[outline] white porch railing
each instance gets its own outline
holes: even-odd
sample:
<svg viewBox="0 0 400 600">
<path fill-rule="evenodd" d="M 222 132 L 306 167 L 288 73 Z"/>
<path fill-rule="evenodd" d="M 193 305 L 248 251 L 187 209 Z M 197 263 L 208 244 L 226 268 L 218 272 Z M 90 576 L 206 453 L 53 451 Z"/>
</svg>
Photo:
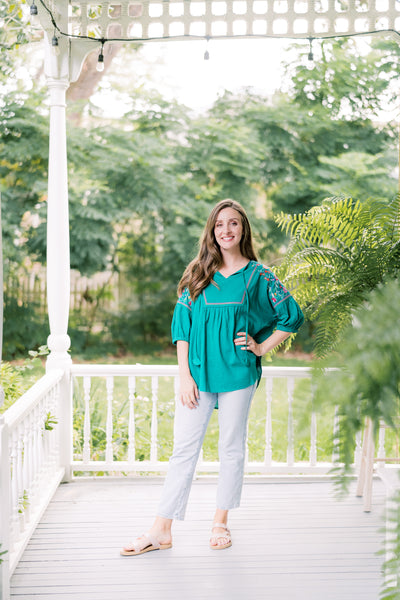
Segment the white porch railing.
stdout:
<svg viewBox="0 0 400 600">
<path fill-rule="evenodd" d="M 172 448 L 172 429 L 174 406 L 178 392 L 178 366 L 106 365 L 71 365 L 71 384 L 68 375 L 59 369 L 50 371 L 0 417 L 0 534 L 1 550 L 7 550 L 0 568 L 0 586 L 3 600 L 9 599 L 9 579 L 29 539 L 61 480 L 68 480 L 71 473 L 165 473 Z M 284 367 L 264 367 L 262 380 L 254 400 L 250 418 L 246 470 L 246 474 L 307 475 L 327 475 L 337 458 L 325 448 L 337 436 L 339 425 L 337 410 L 323 416 L 312 410 L 311 372 L 308 368 Z M 213 454 L 206 448 L 199 460 L 197 473 L 217 473 L 219 466 Z M 354 461 L 357 467 L 361 454 L 361 434 L 357 437 Z M 378 453 L 381 459 L 385 457 L 384 432 L 381 432 Z"/>
<path fill-rule="evenodd" d="M 173 405 L 178 393 L 178 366 L 165 365 L 73 365 L 71 369 L 74 404 L 75 438 L 72 467 L 73 472 L 166 472 L 168 461 L 162 446 L 172 447 L 172 420 Z M 301 367 L 263 367 L 263 382 L 257 391 L 250 419 L 247 457 L 245 471 L 249 474 L 327 474 L 332 467 L 335 457 L 324 454 L 324 458 L 320 459 L 321 445 L 318 439 L 318 420 L 316 412 L 312 411 L 310 369 Z M 301 461 L 295 442 L 295 424 L 302 416 L 296 403 L 299 397 L 299 384 L 300 380 L 307 381 L 306 389 L 302 388 L 302 405 L 307 404 L 310 415 L 307 437 L 302 430 L 303 447 Z M 137 414 L 141 407 L 146 403 L 148 421 L 145 425 L 147 438 L 147 451 L 138 453 L 136 439 L 138 431 Z M 207 459 L 202 452 L 196 472 L 216 473 L 220 467 L 218 461 Z M 252 421 L 255 401 L 258 405 L 258 428 L 257 439 L 262 439 L 262 450 L 258 446 L 256 454 L 252 449 L 255 435 Z M 282 449 L 282 437 L 286 439 L 285 456 L 275 457 L 274 441 L 277 425 L 279 429 L 280 445 Z M 123 404 L 126 424 L 124 435 L 124 448 L 121 449 L 121 432 L 115 427 Z M 336 412 L 332 413 L 329 431 L 324 437 L 335 438 L 339 424 Z M 285 403 L 285 424 L 280 415 L 278 424 L 274 408 Z M 357 443 L 355 462 L 358 463 L 361 447 L 359 436 Z M 96 448 L 93 449 L 94 428 L 96 432 Z M 105 410 L 101 420 L 99 414 L 101 405 Z M 99 432 L 102 439 L 101 449 L 99 453 Z M 279 400 L 275 393 L 275 387 L 279 388 Z M 93 413 L 97 422 L 93 427 Z M 80 431 L 76 429 L 80 422 Z M 263 430 L 260 434 L 260 423 Z"/>
<path fill-rule="evenodd" d="M 8 581 L 16 566 L 29 539 L 62 478 L 64 471 L 60 468 L 58 434 L 59 428 L 58 420 L 60 395 L 60 381 L 63 376 L 62 370 L 55 370 L 43 377 L 0 417 L 0 517 L 1 551 L 7 551 L 0 566 L 2 599 L 8 598 Z"/>
</svg>

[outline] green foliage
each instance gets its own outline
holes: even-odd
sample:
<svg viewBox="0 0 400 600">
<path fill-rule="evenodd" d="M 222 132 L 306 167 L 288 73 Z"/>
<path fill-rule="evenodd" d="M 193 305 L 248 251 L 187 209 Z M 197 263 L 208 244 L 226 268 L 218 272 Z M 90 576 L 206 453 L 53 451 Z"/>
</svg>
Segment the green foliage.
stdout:
<svg viewBox="0 0 400 600">
<path fill-rule="evenodd" d="M 58 424 L 58 420 L 50 413 L 52 412 L 47 412 L 44 424 L 44 429 L 48 431 L 50 431 L 54 429 L 54 426 Z"/>
<path fill-rule="evenodd" d="M 2 551 L 0 550 L 0 565 L 3 561 L 3 558 L 2 560 L 1 556 L 5 555 L 8 551 L 6 550 L 7 551 Z M 1 549 L 2 544 L 0 542 L 0 549 Z"/>
<path fill-rule="evenodd" d="M 400 571 L 400 490 L 396 490 L 391 499 L 390 505 L 387 509 L 386 520 L 386 529 L 384 529 L 385 537 L 384 545 L 381 553 L 386 557 L 383 565 L 383 569 L 385 576 L 385 582 L 380 595 L 380 600 L 398 600 L 400 597 L 400 579 L 399 575 Z"/>
<path fill-rule="evenodd" d="M 302 212 L 321 202 L 326 195 L 343 192 L 354 197 L 391 197 L 398 182 L 391 175 L 396 158 L 395 132 L 391 126 L 374 125 L 368 103 L 376 107 L 393 82 L 396 51 L 388 42 L 361 57 L 352 44 L 323 42 L 325 57 L 315 72 L 306 74 L 314 87 L 321 86 L 321 96 L 313 98 L 302 83 L 306 75 L 301 62 L 289 64 L 284 79 L 295 81 L 288 93 L 277 93 L 271 101 L 247 91 L 234 95 L 227 92 L 204 115 L 193 117 L 186 108 L 124 80 L 123 93 L 130 96 L 130 108 L 122 123 L 106 119 L 94 104 L 85 107 L 85 126 L 68 125 L 68 149 L 71 267 L 87 277 L 102 271 L 120 272 L 127 289 L 118 314 L 105 315 L 101 310 L 102 298 L 111 291 L 105 288 L 91 302 L 91 313 L 86 323 L 76 314 L 71 315 L 71 335 L 73 352 L 113 345 L 112 334 L 121 350 L 134 348 L 136 344 L 164 343 L 169 337 L 169 324 L 177 283 L 188 261 L 196 254 L 197 242 L 212 203 L 226 196 L 240 201 L 249 213 L 261 261 L 269 263 L 282 252 L 283 231 L 276 227 L 273 214 L 278 210 L 290 213 Z M 40 82 L 32 81 L 32 91 L 15 87 L 3 94 L 0 106 L 0 189 L 2 193 L 5 271 L 33 260 L 45 263 L 47 214 L 48 115 Z M 27 315 L 32 307 L 24 307 L 30 341 L 20 340 L 8 318 L 10 330 L 5 335 L 7 358 L 23 352 L 47 335 L 38 318 Z M 356 92 L 345 118 L 338 118 L 349 96 L 350 76 Z M 376 60 L 382 67 L 384 75 L 364 81 Z M 349 78 L 344 72 L 345 57 L 351 57 Z M 14 324 L 19 308 L 8 306 Z M 98 324 L 107 322 L 100 335 L 95 334 Z M 353 74 L 363 72 L 359 83 Z"/>
<path fill-rule="evenodd" d="M 286 232 L 293 236 L 279 273 L 289 286 L 296 289 L 296 297 L 310 319 L 316 324 L 315 341 L 315 350 L 318 357 L 326 356 L 337 347 L 344 329 L 351 323 L 353 310 L 361 304 L 369 291 L 373 289 L 388 275 L 395 276 L 400 270 L 400 197 L 389 202 L 377 199 L 368 199 L 362 203 L 351 198 L 331 198 L 303 214 L 293 215 L 281 214 L 277 216 L 277 223 Z"/>
<path fill-rule="evenodd" d="M 388 173 L 396 169 L 397 158 L 394 153 L 385 151 L 378 154 L 370 154 L 363 152 L 354 152 L 350 151 L 333 157 L 320 156 L 319 161 L 321 165 L 317 170 L 320 180 L 319 191 L 329 196 L 340 195 L 356 198 L 386 198 L 395 196 L 397 184 L 396 179 L 388 177 Z"/>
<path fill-rule="evenodd" d="M 21 46 L 38 39 L 42 36 L 42 32 L 36 28 L 31 28 L 31 19 L 27 4 L 24 0 L 15 0 L 11 1 L 5 0 L 0 0 L 0 79 L 8 77 L 12 74 L 14 64 L 12 51 L 16 50 Z"/>
<path fill-rule="evenodd" d="M 23 394 L 34 382 L 37 378 L 36 372 L 42 370 L 40 357 L 45 355 L 49 352 L 46 346 L 41 346 L 38 351 L 29 351 L 30 358 L 25 360 L 21 365 L 16 365 L 2 361 L 0 371 L 0 384 L 3 389 L 5 397 L 5 402 L 0 408 L 0 413 L 4 412 L 16 401 L 20 398 Z"/>
<path fill-rule="evenodd" d="M 400 414 L 399 394 L 400 390 L 400 313 L 398 309 L 400 301 L 400 288 L 398 279 L 386 280 L 365 296 L 365 302 L 354 312 L 353 325 L 347 327 L 340 344 L 340 355 L 336 356 L 333 363 L 341 369 L 327 374 L 317 372 L 318 385 L 315 393 L 320 401 L 338 405 L 341 418 L 340 424 L 339 459 L 343 464 L 342 473 L 350 472 L 354 454 L 355 434 L 362 429 L 366 416 L 372 420 L 376 437 L 381 419 L 395 430 L 395 417 Z M 331 359 L 327 364 L 333 364 Z"/>
<path fill-rule="evenodd" d="M 21 302 L 11 296 L 6 296 L 4 300 L 3 349 L 3 356 L 6 360 L 10 360 L 18 356 L 26 356 L 27 348 L 38 348 L 47 338 L 49 331 L 48 320 L 46 316 L 37 311 L 34 303 Z"/>
<path fill-rule="evenodd" d="M 10 363 L 2 362 L 1 365 L 0 376 L 1 374 L 0 382 L 5 394 L 5 401 L 2 407 L 0 407 L 0 412 L 4 412 L 8 408 L 21 396 L 27 388 L 23 375 L 19 369 L 15 369 Z"/>
<path fill-rule="evenodd" d="M 30 503 L 29 500 L 29 496 L 27 490 L 23 490 L 23 494 L 19 497 L 18 506 L 18 513 L 23 514 L 28 507 Z"/>
<path fill-rule="evenodd" d="M 306 107 L 321 106 L 329 110 L 334 119 L 342 117 L 349 118 L 349 113 L 359 118 L 378 115 L 382 105 L 382 99 L 388 87 L 388 81 L 397 77 L 398 69 L 394 61 L 387 58 L 387 52 L 389 48 L 393 52 L 394 41 L 388 46 L 376 44 L 374 48 L 368 53 L 363 52 L 355 39 L 347 39 L 314 41 L 314 53 L 318 56 L 314 68 L 310 71 L 301 55 L 299 61 L 293 61 L 287 65 L 287 73 L 291 75 L 290 94 L 296 102 Z M 299 52 L 305 55 L 305 49 L 298 46 Z"/>
</svg>

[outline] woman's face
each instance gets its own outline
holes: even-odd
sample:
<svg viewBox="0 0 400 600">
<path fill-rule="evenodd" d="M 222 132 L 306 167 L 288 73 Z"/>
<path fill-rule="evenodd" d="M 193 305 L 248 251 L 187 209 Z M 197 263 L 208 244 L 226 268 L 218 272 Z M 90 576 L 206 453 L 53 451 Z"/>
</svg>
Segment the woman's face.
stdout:
<svg viewBox="0 0 400 600">
<path fill-rule="evenodd" d="M 223 209 L 218 213 L 214 228 L 215 238 L 222 251 L 223 250 L 229 251 L 238 247 L 242 238 L 243 229 L 241 216 L 239 212 L 230 207 L 228 207 Z"/>
</svg>

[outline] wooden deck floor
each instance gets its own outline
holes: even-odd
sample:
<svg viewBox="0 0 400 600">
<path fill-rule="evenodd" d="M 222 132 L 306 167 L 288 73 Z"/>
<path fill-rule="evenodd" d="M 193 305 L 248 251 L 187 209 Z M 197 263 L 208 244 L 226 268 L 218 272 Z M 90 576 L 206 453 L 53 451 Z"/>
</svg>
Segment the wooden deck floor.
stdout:
<svg viewBox="0 0 400 600">
<path fill-rule="evenodd" d="M 173 599 L 208 600 L 212 598 L 239 600 L 255 599 L 284 600 L 377 600 L 379 596 L 381 558 L 375 554 L 380 549 L 384 493 L 383 487 L 379 482 L 375 485 L 373 513 L 363 513 L 360 499 L 355 498 L 353 493 L 343 501 L 335 501 L 331 484 L 327 482 L 299 483 L 287 482 L 247 481 L 243 490 L 242 507 L 231 512 L 230 521 L 234 546 L 224 551 L 211 551 L 208 546 L 209 528 L 214 509 L 215 483 L 209 480 L 194 482 L 185 522 L 176 522 L 174 529 L 174 546 L 171 550 L 148 553 L 138 557 L 119 557 L 119 548 L 137 533 L 142 533 L 151 522 L 161 489 L 161 481 L 145 479 L 134 480 L 108 479 L 104 480 L 82 480 L 60 486 L 29 544 L 12 578 L 12 599 L 17 600 L 70 600 Z"/>
</svg>

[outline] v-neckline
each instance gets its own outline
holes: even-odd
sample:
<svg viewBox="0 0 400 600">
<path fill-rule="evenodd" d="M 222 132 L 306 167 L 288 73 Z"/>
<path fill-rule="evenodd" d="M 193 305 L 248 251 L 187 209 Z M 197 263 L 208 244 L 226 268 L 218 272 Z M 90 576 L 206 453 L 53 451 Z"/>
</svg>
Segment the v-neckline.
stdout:
<svg viewBox="0 0 400 600">
<path fill-rule="evenodd" d="M 244 269 L 249 265 L 250 261 L 250 259 L 245 265 L 232 273 L 226 276 L 224 275 L 219 271 L 215 272 L 218 274 L 224 279 L 226 280 L 230 278 L 232 276 L 238 273 Z"/>
</svg>

